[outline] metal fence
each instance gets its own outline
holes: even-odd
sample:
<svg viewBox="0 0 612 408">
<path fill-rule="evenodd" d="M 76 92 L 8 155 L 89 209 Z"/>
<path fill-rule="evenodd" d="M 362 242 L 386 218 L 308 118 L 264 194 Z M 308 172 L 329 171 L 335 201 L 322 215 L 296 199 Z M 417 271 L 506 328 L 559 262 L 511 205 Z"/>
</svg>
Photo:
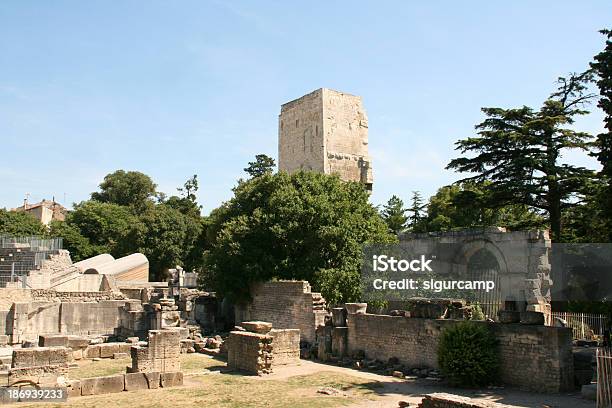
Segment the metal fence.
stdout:
<svg viewBox="0 0 612 408">
<path fill-rule="evenodd" d="M 604 332 L 609 329 L 609 322 L 606 315 L 568 312 L 552 312 L 552 318 L 559 317 L 567 322 L 567 327 L 573 328 L 573 339 L 582 339 L 593 340 L 594 336 L 603 336 Z"/>
<path fill-rule="evenodd" d="M 608 408 L 612 407 L 612 352 L 610 348 L 601 348 L 596 351 L 597 371 L 597 408 Z"/>
<path fill-rule="evenodd" d="M 27 277 L 30 271 L 39 269 L 51 254 L 55 253 L 62 248 L 63 243 L 62 238 L 42 238 L 35 236 L 24 236 L 20 237 L 0 234 L 0 287 L 12 286 L 15 287 L 27 287 Z"/>
<path fill-rule="evenodd" d="M 0 248 L 28 248 L 33 251 L 52 251 L 62 249 L 63 242 L 62 238 L 42 238 L 34 236 L 27 236 L 17 237 L 4 234 L 0 234 Z"/>
</svg>

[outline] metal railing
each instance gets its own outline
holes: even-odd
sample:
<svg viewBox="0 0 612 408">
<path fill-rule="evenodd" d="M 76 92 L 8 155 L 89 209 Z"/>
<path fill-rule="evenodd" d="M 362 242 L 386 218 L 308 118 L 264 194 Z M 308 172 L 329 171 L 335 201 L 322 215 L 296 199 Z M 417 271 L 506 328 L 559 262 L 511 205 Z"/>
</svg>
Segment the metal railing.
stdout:
<svg viewBox="0 0 612 408">
<path fill-rule="evenodd" d="M 603 336 L 604 332 L 609 329 L 609 322 L 607 316 L 602 314 L 593 314 L 569 312 L 552 312 L 553 319 L 557 317 L 566 321 L 567 323 L 567 327 L 573 328 L 573 339 L 582 339 L 593 340 L 595 336 Z"/>
<path fill-rule="evenodd" d="M 612 351 L 608 348 L 601 348 L 596 351 L 597 371 L 597 408 L 608 408 L 612 407 Z"/>
<path fill-rule="evenodd" d="M 4 234 L 0 234 L 0 248 L 28 248 L 33 251 L 52 251 L 62 249 L 63 242 L 63 238 L 42 238 L 35 236 L 24 236 L 18 237 Z"/>
</svg>

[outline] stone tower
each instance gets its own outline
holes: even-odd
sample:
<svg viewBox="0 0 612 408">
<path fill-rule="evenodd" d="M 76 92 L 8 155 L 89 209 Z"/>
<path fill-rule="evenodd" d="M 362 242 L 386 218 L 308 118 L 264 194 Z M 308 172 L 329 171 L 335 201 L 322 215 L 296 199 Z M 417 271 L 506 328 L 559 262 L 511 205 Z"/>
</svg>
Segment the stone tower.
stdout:
<svg viewBox="0 0 612 408">
<path fill-rule="evenodd" d="M 368 151 L 368 123 L 366 114 L 360 97 L 324 88 L 322 88 L 282 105 L 279 120 L 279 170 L 291 173 L 301 169 L 322 172 L 328 174 L 337 173 L 342 180 L 362 182 L 370 192 L 373 182 L 371 161 Z"/>
</svg>

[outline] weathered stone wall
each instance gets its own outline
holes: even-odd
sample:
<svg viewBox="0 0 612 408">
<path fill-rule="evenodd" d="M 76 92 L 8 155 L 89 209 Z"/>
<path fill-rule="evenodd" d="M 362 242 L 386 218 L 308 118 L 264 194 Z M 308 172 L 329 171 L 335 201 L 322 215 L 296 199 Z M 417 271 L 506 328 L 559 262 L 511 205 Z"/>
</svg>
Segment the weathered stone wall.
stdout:
<svg viewBox="0 0 612 408">
<path fill-rule="evenodd" d="M 273 366 L 284 365 L 298 364 L 300 359 L 300 333 L 299 329 L 272 329 L 268 334 L 273 337 L 272 346 Z"/>
<path fill-rule="evenodd" d="M 323 172 L 324 167 L 323 109 L 322 88 L 300 98 L 282 105 L 279 120 L 279 170 L 291 173 L 302 169 Z"/>
<path fill-rule="evenodd" d="M 14 303 L 7 315 L 4 334 L 11 336 L 12 343 L 17 343 L 25 340 L 38 341 L 38 335 L 62 333 L 79 335 L 96 334 L 113 334 L 115 328 L 118 327 L 120 310 L 125 303 L 125 300 L 104 300 L 97 302 L 47 302 L 35 301 L 27 303 Z"/>
<path fill-rule="evenodd" d="M 573 389 L 573 360 L 571 347 L 572 329 L 554 327 L 476 322 L 476 324 L 487 324 L 499 340 L 501 364 L 501 381 L 505 384 L 537 391 L 557 392 Z M 348 319 L 348 344 L 349 354 L 362 349 L 368 358 L 386 361 L 392 357 L 398 358 L 400 363 L 413 367 L 438 367 L 437 352 L 442 329 L 457 324 L 459 321 L 410 318 L 367 314 L 349 314 Z"/>
<path fill-rule="evenodd" d="M 65 365 L 72 361 L 72 350 L 66 347 L 37 347 L 33 348 L 13 349 L 12 368 L 21 368 L 54 365 Z"/>
<path fill-rule="evenodd" d="M 180 359 L 179 361 L 181 347 L 180 343 L 181 337 L 181 331 L 178 329 L 165 329 L 161 330 L 149 330 L 148 347 L 132 346 L 131 350 L 132 366 L 128 370 L 133 373 L 136 372 L 146 372 L 157 371 L 163 373 L 180 371 Z"/>
<path fill-rule="evenodd" d="M 232 369 L 241 370 L 257 375 L 270 373 L 272 372 L 273 352 L 273 338 L 271 335 L 248 332 L 236 331 L 231 331 L 227 341 L 228 359 L 228 367 Z"/>
<path fill-rule="evenodd" d="M 366 114 L 360 97 L 328 89 L 322 88 L 295 100 L 282 105 L 279 120 L 279 170 L 291 173 L 301 169 L 322 172 L 328 174 L 337 173 L 343 180 L 361 182 L 371 187 L 372 179 L 372 168 L 368 150 L 368 123 Z"/>
<path fill-rule="evenodd" d="M 324 308 L 324 300 L 319 293 L 312 293 L 309 283 L 304 281 L 275 281 L 256 285 L 251 289 L 252 302 L 245 306 L 236 308 L 235 324 L 245 321 L 256 320 L 272 323 L 273 327 L 279 329 L 300 329 L 301 339 L 313 343 L 315 339 L 315 330 L 317 326 L 323 325 L 326 312 Z"/>
</svg>

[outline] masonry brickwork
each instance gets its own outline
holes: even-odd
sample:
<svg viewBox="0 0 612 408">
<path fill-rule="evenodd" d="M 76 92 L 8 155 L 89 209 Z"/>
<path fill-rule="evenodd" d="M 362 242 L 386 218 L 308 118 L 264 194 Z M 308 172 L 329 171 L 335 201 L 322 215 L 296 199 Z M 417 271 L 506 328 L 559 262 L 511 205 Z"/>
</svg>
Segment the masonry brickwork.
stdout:
<svg viewBox="0 0 612 408">
<path fill-rule="evenodd" d="M 498 340 L 501 361 L 500 374 L 502 383 L 530 390 L 544 392 L 559 392 L 573 389 L 572 329 L 555 327 L 475 322 L 475 324 L 486 324 L 493 332 Z M 348 349 L 350 354 L 362 350 L 368 358 L 384 361 L 394 357 L 402 364 L 412 367 L 438 368 L 437 352 L 442 330 L 460 322 L 455 320 L 439 320 L 412 318 L 367 314 L 348 314 Z"/>
<path fill-rule="evenodd" d="M 258 375 L 272 373 L 273 351 L 273 337 L 268 334 L 262 334 L 243 331 L 231 331 L 227 340 L 228 360 L 227 364 L 229 368 L 239 370 Z"/>
<path fill-rule="evenodd" d="M 181 338 L 181 331 L 178 329 L 164 329 L 160 330 L 149 330 L 148 346 L 144 347 L 140 346 L 132 346 L 131 349 L 132 366 L 128 368 L 128 372 L 132 373 L 137 372 L 149 372 L 154 371 L 163 373 L 166 372 L 175 372 L 180 371 L 180 356 L 181 346 L 180 342 Z"/>
<path fill-rule="evenodd" d="M 370 190 L 373 182 L 371 161 L 368 150 L 368 123 L 367 116 L 360 97 L 328 89 L 322 88 L 295 100 L 282 105 L 279 120 L 279 170 L 291 173 L 301 170 L 308 170 L 331 174 L 338 174 L 342 180 L 361 182 Z"/>
<path fill-rule="evenodd" d="M 251 290 L 252 300 L 250 304 L 236 308 L 235 320 L 237 324 L 244 321 L 255 320 L 270 322 L 277 329 L 300 329 L 301 340 L 312 343 L 316 340 L 315 331 L 316 327 L 324 324 L 327 313 L 325 309 L 325 301 L 319 293 L 313 293 L 308 282 L 304 281 L 275 281 L 256 285 Z"/>
</svg>

